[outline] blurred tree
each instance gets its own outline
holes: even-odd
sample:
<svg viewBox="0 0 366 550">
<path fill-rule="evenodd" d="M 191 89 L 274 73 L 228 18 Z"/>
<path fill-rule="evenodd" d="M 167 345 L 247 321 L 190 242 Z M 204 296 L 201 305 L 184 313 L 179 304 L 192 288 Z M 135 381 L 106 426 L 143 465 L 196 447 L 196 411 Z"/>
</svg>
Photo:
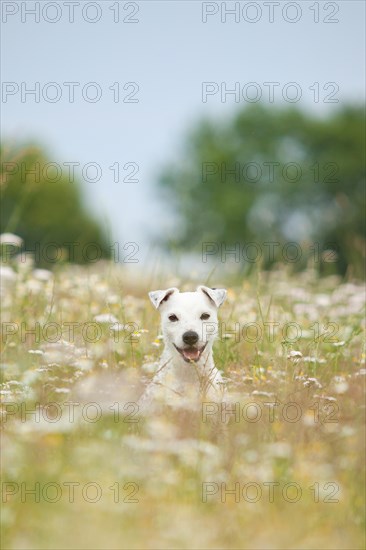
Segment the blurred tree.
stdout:
<svg viewBox="0 0 366 550">
<path fill-rule="evenodd" d="M 98 222 L 91 217 L 83 206 L 80 185 L 69 176 L 65 166 L 50 162 L 40 148 L 31 146 L 14 148 L 4 144 L 1 148 L 1 169 L 0 173 L 1 195 L 1 216 L 0 227 L 1 233 L 8 232 L 15 233 L 24 239 L 24 251 L 35 251 L 35 260 L 38 265 L 49 265 L 61 259 L 81 263 L 93 261 L 98 257 L 106 258 L 110 256 L 107 238 Z"/>
<path fill-rule="evenodd" d="M 321 270 L 325 268 L 322 260 L 337 261 L 333 265 L 339 273 L 343 273 L 352 265 L 356 274 L 361 276 L 365 259 L 365 227 L 364 223 L 365 203 L 365 151 L 364 110 L 359 107 L 345 107 L 324 118 L 314 118 L 297 109 L 278 109 L 257 105 L 245 108 L 229 121 L 216 120 L 203 120 L 188 138 L 181 159 L 166 167 L 159 182 L 164 196 L 175 208 L 178 221 L 175 238 L 168 245 L 193 251 L 202 249 L 202 243 L 210 242 L 219 245 L 218 250 L 232 248 L 239 242 L 242 257 L 255 258 L 255 249 L 244 248 L 252 241 L 261 247 L 265 268 L 284 256 L 295 259 L 300 250 L 303 258 L 295 266 L 305 267 L 308 258 L 313 257 Z M 273 258 L 266 242 L 280 243 L 272 248 Z M 296 242 L 300 248 L 286 246 L 288 242 Z M 336 250 L 336 254 L 323 254 L 326 249 Z"/>
</svg>

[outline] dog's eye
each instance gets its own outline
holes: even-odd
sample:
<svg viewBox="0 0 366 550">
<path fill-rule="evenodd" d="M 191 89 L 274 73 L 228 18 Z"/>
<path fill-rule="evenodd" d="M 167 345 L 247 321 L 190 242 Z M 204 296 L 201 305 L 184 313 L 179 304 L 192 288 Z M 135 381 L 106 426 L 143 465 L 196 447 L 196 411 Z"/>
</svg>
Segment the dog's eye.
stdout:
<svg viewBox="0 0 366 550">
<path fill-rule="evenodd" d="M 172 315 L 168 315 L 170 316 L 168 317 L 171 322 L 175 322 L 178 321 L 178 317 L 174 314 L 170 314 Z"/>
<path fill-rule="evenodd" d="M 203 313 L 200 318 L 202 320 L 206 320 L 210 318 L 210 314 L 206 313 Z"/>
</svg>

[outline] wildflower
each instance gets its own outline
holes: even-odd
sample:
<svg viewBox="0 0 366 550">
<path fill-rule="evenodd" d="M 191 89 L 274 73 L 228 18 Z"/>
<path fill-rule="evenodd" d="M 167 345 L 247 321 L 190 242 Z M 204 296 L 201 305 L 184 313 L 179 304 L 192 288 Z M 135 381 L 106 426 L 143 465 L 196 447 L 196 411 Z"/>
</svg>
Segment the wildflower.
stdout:
<svg viewBox="0 0 366 550">
<path fill-rule="evenodd" d="M 111 326 L 110 324 L 109 330 L 113 331 L 114 332 L 121 332 L 126 329 L 125 325 L 122 324 L 118 322 L 114 322 Z"/>
<path fill-rule="evenodd" d="M 15 247 L 20 248 L 21 247 L 23 243 L 23 239 L 20 237 L 14 234 L 10 233 L 2 233 L 0 236 L 0 245 L 11 245 Z"/>
<path fill-rule="evenodd" d="M 303 360 L 308 363 L 317 363 L 322 364 L 326 362 L 326 360 L 322 358 L 312 357 L 308 356 L 304 356 L 306 357 L 303 357 Z"/>
<path fill-rule="evenodd" d="M 302 358 L 303 356 L 301 352 L 296 350 L 291 350 L 287 356 L 287 358 L 292 359 Z"/>
<path fill-rule="evenodd" d="M 343 376 L 337 376 L 333 378 L 333 384 L 334 390 L 337 394 L 341 394 L 345 393 L 348 389 L 349 385 Z"/>
<path fill-rule="evenodd" d="M 95 316 L 94 319 L 96 322 L 101 323 L 110 323 L 114 324 L 118 323 L 118 319 L 113 315 L 109 313 L 103 313 L 105 314 L 100 314 Z"/>
<path fill-rule="evenodd" d="M 309 378 L 303 382 L 303 385 L 306 387 L 315 387 L 321 389 L 322 387 L 321 383 L 315 378 L 313 377 L 311 377 Z"/>
<path fill-rule="evenodd" d="M 38 280 L 41 281 L 46 282 L 53 278 L 53 275 L 51 271 L 44 269 L 35 269 L 33 272 L 33 277 Z"/>
<path fill-rule="evenodd" d="M 11 267 L 2 265 L 0 267 L 0 278 L 1 282 L 4 287 L 16 281 L 17 276 L 15 272 Z"/>
<path fill-rule="evenodd" d="M 270 398 L 274 396 L 274 394 L 273 392 L 269 392 L 254 390 L 251 395 L 253 396 L 262 397 Z"/>
<path fill-rule="evenodd" d="M 292 455 L 292 450 L 291 445 L 285 442 L 277 442 L 269 445 L 269 450 L 271 455 L 276 458 L 288 458 Z"/>
</svg>

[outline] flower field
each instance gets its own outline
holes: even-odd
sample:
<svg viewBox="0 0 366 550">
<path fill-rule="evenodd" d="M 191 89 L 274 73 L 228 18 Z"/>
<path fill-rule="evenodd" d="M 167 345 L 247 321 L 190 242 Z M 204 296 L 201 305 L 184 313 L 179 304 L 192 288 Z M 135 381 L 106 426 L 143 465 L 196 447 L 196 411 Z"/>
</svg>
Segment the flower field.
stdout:
<svg viewBox="0 0 366 550">
<path fill-rule="evenodd" d="M 63 265 L 52 272 L 14 261 L 1 267 L 2 327 L 1 391 L 2 431 L 2 548 L 13 549 L 248 549 L 364 549 L 364 452 L 365 374 L 364 321 L 365 289 L 359 282 L 331 276 L 319 279 L 312 270 L 292 275 L 285 268 L 255 274 L 242 281 L 220 274 L 220 280 L 178 280 L 176 276 L 146 275 L 107 262 L 88 267 Z M 148 290 L 176 286 L 183 290 L 195 289 L 199 283 L 227 287 L 229 297 L 221 309 L 219 337 L 214 348 L 215 361 L 228 383 L 227 403 L 203 403 L 200 415 L 184 410 L 168 411 L 154 418 L 140 419 L 136 401 L 155 371 L 162 348 L 158 315 L 147 298 Z"/>
</svg>

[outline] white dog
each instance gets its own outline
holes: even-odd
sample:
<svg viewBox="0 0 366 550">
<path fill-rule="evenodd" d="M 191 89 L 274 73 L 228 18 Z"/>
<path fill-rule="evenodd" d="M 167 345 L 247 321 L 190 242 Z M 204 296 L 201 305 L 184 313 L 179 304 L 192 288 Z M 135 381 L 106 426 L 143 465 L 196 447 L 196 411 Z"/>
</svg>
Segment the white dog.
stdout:
<svg viewBox="0 0 366 550">
<path fill-rule="evenodd" d="M 218 332 L 217 310 L 226 299 L 226 289 L 213 289 L 200 285 L 195 292 L 181 292 L 176 288 L 149 292 L 149 296 L 155 308 L 159 310 L 161 317 L 162 329 L 165 347 L 159 363 L 158 370 L 139 401 L 140 413 L 145 414 L 156 411 L 167 405 L 176 408 L 180 407 L 192 409 L 203 400 L 217 402 L 222 400 L 224 389 L 224 384 L 220 373 L 213 363 L 212 346 Z"/>
</svg>

